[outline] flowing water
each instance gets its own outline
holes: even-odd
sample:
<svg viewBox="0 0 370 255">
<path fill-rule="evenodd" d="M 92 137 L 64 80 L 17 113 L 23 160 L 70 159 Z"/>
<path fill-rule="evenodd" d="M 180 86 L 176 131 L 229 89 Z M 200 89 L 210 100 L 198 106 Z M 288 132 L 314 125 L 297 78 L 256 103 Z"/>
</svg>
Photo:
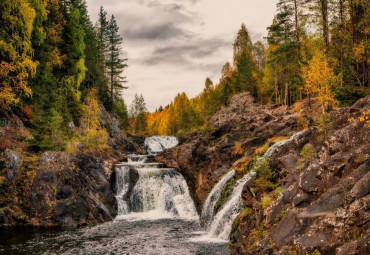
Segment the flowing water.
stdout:
<svg viewBox="0 0 370 255">
<path fill-rule="evenodd" d="M 145 140 L 145 146 L 150 155 L 132 155 L 128 157 L 128 162 L 117 164 L 114 170 L 114 181 L 113 190 L 116 196 L 118 204 L 118 215 L 115 220 L 107 223 L 77 229 L 40 231 L 30 230 L 9 230 L 0 232 L 0 254 L 119 254 L 174 254 L 178 255 L 205 254 L 230 254 L 224 242 L 195 242 L 191 240 L 198 240 L 203 232 L 199 220 L 194 204 L 189 194 L 188 187 L 182 175 L 178 173 L 175 169 L 165 168 L 160 164 L 151 161 L 151 155 L 177 145 L 179 141 L 174 137 L 152 137 Z"/>
<path fill-rule="evenodd" d="M 223 176 L 210 193 L 204 205 L 201 217 L 206 229 L 202 228 L 186 183 L 182 175 L 174 169 L 164 168 L 162 164 L 151 162 L 154 154 L 177 145 L 178 141 L 173 137 L 152 137 L 146 139 L 145 146 L 150 155 L 132 155 L 128 157 L 128 162 L 117 164 L 114 171 L 115 181 L 113 187 L 118 203 L 118 215 L 114 221 L 84 228 L 58 231 L 50 230 L 45 232 L 30 230 L 0 230 L 0 254 L 161 254 L 229 254 L 226 245 L 233 222 L 242 209 L 242 200 L 241 195 L 243 187 L 255 174 L 254 169 L 237 181 L 229 198 L 216 215 L 214 211 L 214 207 L 221 195 L 222 190 L 225 185 L 236 173 L 233 169 Z M 299 136 L 302 132 L 298 132 L 285 141 L 278 142 L 271 146 L 259 160 L 272 155 L 278 148 Z"/>
<path fill-rule="evenodd" d="M 211 240 L 228 240 L 234 220 L 239 215 L 243 208 L 243 202 L 241 196 L 244 185 L 252 178 L 255 173 L 255 169 L 251 169 L 251 171 L 238 180 L 233 188 L 232 193 L 226 202 L 218 213 L 214 215 L 213 209 L 215 204 L 220 196 L 222 190 L 227 181 L 234 176 L 235 172 L 233 169 L 225 175 L 215 186 L 210 193 L 203 208 L 202 217 L 206 218 L 207 222 L 206 227 L 207 229 L 203 235 L 194 240 L 204 241 Z M 260 161 L 265 157 L 269 158 L 280 147 L 300 136 L 304 131 L 293 134 L 288 140 L 285 140 L 277 142 L 268 149 L 263 156 L 256 160 Z"/>
</svg>

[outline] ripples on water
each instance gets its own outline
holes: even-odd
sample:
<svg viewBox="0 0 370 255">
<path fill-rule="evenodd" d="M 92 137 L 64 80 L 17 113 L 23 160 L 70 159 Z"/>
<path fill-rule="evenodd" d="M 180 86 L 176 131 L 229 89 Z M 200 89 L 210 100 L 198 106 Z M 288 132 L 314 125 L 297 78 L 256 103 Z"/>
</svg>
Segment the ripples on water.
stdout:
<svg viewBox="0 0 370 255">
<path fill-rule="evenodd" d="M 132 221 L 129 219 L 118 219 L 114 221 L 90 227 L 86 227 L 74 230 L 55 231 L 33 231 L 29 230 L 25 231 L 0 232 L 0 254 L 51 254 L 79 254 L 107 254 L 114 255 L 128 254 L 132 255 L 137 254 L 168 254 L 185 255 L 196 254 L 200 255 L 223 254 L 229 254 L 226 242 L 212 243 L 205 240 L 197 240 L 202 233 L 198 222 L 194 221 L 187 221 L 179 219 L 162 219 L 143 221 Z"/>
</svg>

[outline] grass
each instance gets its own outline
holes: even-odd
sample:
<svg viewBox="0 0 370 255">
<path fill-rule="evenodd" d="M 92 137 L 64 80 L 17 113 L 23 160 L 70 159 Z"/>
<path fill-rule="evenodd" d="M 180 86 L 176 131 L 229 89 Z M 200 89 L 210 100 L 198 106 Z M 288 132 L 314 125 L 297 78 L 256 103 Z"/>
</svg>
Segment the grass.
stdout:
<svg viewBox="0 0 370 255">
<path fill-rule="evenodd" d="M 270 206 L 272 202 L 278 198 L 280 194 L 283 190 L 283 188 L 279 187 L 272 192 L 272 193 L 268 195 L 264 195 L 261 201 L 261 204 L 264 209 Z"/>
</svg>

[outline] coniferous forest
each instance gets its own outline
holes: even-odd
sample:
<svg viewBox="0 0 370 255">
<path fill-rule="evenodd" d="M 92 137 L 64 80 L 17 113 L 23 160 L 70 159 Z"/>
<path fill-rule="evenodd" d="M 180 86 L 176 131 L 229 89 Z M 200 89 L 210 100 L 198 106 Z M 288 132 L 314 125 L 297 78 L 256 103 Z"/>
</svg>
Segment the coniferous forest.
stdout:
<svg viewBox="0 0 370 255">
<path fill-rule="evenodd" d="M 30 148 L 35 151 L 56 150 L 72 150 L 76 140 L 92 140 L 96 138 L 104 140 L 98 123 L 89 123 L 100 114 L 99 104 L 103 105 L 107 110 L 115 112 L 124 126 L 128 120 L 127 110 L 121 94 L 125 86 L 126 79 L 123 72 L 127 66 L 126 61 L 122 56 L 123 43 L 115 17 L 110 15 L 101 7 L 97 24 L 93 24 L 88 16 L 86 2 L 82 0 L 67 1 L 61 0 L 42 1 L 38 0 L 18 0 L 14 1 L 1 1 L 0 8 L 1 15 L 0 42 L 1 69 L 0 80 L 0 100 L 1 110 L 4 114 L 12 112 L 19 116 L 23 122 L 29 126 L 33 136 L 29 141 Z M 78 125 L 82 130 L 76 134 L 72 129 Z"/>
</svg>

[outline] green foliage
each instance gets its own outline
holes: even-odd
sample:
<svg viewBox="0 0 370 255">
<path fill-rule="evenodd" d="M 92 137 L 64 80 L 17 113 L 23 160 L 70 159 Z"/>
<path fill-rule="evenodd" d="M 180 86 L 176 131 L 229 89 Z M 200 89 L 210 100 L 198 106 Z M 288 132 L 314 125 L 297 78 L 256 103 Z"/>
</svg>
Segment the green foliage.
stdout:
<svg viewBox="0 0 370 255">
<path fill-rule="evenodd" d="M 302 149 L 302 150 L 300 153 L 301 158 L 298 161 L 296 166 L 296 170 L 299 171 L 303 169 L 304 165 L 308 162 L 314 157 L 318 154 L 311 148 L 311 147 L 309 143 L 307 143 Z"/>
<path fill-rule="evenodd" d="M 329 137 L 329 133 L 331 132 L 333 127 L 330 119 L 326 113 L 322 114 L 318 123 L 319 131 L 320 134 L 319 139 L 322 142 L 326 141 Z"/>
<path fill-rule="evenodd" d="M 130 108 L 130 122 L 131 130 L 136 134 L 144 133 L 147 129 L 147 111 L 146 106 L 143 95 L 141 94 L 142 95 L 135 94 L 135 96 Z"/>
<path fill-rule="evenodd" d="M 368 90 L 361 88 L 350 86 L 346 86 L 342 87 L 337 87 L 334 92 L 337 100 L 340 102 L 341 106 L 343 106 L 347 107 L 352 105 L 358 100 L 370 94 Z"/>
<path fill-rule="evenodd" d="M 127 107 L 125 103 L 122 99 L 119 99 L 115 102 L 114 107 L 114 111 L 116 114 L 118 118 L 120 123 L 121 129 L 126 130 L 129 128 L 129 119 L 128 114 Z"/>
<path fill-rule="evenodd" d="M 313 255 L 321 255 L 320 251 L 316 249 L 310 254 Z"/>
<path fill-rule="evenodd" d="M 219 199 L 216 203 L 214 207 L 214 214 L 216 214 L 222 207 L 227 201 L 228 199 L 231 195 L 233 191 L 235 185 L 237 181 L 237 177 L 234 176 L 225 184 L 223 188 Z"/>
<path fill-rule="evenodd" d="M 254 165 L 252 169 L 256 172 L 255 177 L 254 175 L 255 183 L 255 188 L 254 188 L 256 193 L 260 194 L 271 191 L 275 189 L 277 185 L 274 182 L 276 175 L 270 168 L 270 164 L 268 159 L 269 158 L 265 157 L 264 158 L 260 158 L 256 160 Z"/>
<path fill-rule="evenodd" d="M 233 222 L 231 231 L 230 233 L 228 247 L 233 247 L 233 246 L 237 241 L 237 237 L 238 229 L 240 222 L 240 220 L 244 218 L 248 215 L 254 212 L 253 211 L 251 208 L 247 207 L 242 210 L 242 211 L 235 219 Z"/>
<path fill-rule="evenodd" d="M 283 190 L 281 187 L 278 187 L 271 193 L 267 195 L 264 195 L 261 201 L 261 204 L 264 209 L 270 206 L 273 201 L 278 198 L 280 194 Z"/>
<path fill-rule="evenodd" d="M 263 222 L 261 222 L 261 223 L 258 227 L 256 231 L 256 237 L 258 237 L 260 241 L 262 239 L 266 236 L 267 231 L 264 225 L 263 226 Z"/>
<path fill-rule="evenodd" d="M 114 15 L 112 15 L 107 27 L 107 44 L 108 48 L 106 56 L 106 64 L 109 80 L 110 98 L 113 109 L 114 102 L 120 98 L 122 90 L 128 88 L 122 85 L 126 82 L 126 77 L 121 76 L 122 73 L 127 66 L 126 61 L 128 60 L 122 58 L 121 55 L 122 51 L 121 47 L 123 39 L 119 33 L 119 28 L 116 22 Z"/>
</svg>

